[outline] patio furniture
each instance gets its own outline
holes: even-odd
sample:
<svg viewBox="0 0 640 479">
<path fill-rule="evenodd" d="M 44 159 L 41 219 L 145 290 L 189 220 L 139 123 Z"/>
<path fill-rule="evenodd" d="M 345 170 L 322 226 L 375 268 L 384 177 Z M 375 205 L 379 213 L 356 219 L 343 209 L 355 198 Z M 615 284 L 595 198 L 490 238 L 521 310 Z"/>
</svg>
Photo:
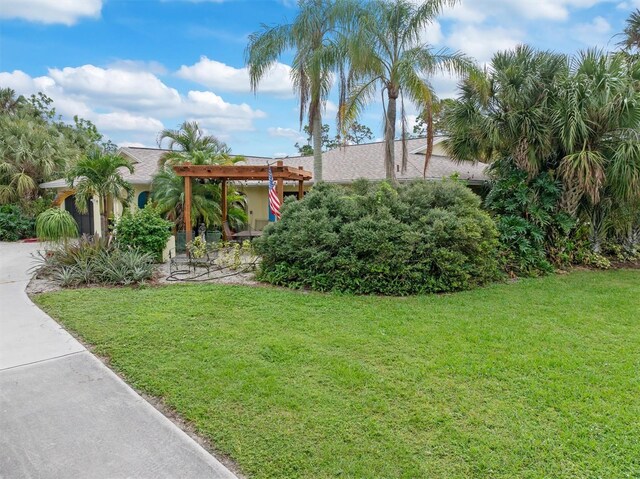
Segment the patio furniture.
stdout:
<svg viewBox="0 0 640 479">
<path fill-rule="evenodd" d="M 242 231 L 235 233 L 232 235 L 233 239 L 238 241 L 251 240 L 254 238 L 262 236 L 262 231 L 256 230 L 244 230 L 246 231 Z"/>
</svg>

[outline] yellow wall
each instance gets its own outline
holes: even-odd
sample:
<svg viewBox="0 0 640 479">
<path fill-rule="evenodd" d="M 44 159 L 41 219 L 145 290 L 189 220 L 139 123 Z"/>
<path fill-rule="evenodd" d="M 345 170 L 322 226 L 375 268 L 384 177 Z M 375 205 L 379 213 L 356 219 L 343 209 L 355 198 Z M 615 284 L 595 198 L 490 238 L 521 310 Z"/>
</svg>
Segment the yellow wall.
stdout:
<svg viewBox="0 0 640 479">
<path fill-rule="evenodd" d="M 247 203 L 247 211 L 251 229 L 261 229 L 269 219 L 268 206 L 268 191 L 266 183 L 258 185 L 245 185 L 237 184 L 236 189 L 246 195 Z M 135 212 L 138 208 L 138 198 L 141 192 L 152 190 L 150 185 L 134 185 L 134 195 L 131 202 L 130 207 L 131 212 Z M 97 234 L 101 234 L 101 225 L 98 198 L 94 198 L 94 223 Z M 123 212 L 123 207 L 120 202 L 114 200 L 113 205 L 114 216 L 117 217 L 121 216 Z M 284 192 L 297 192 L 297 185 L 285 185 Z M 309 190 L 310 186 L 305 184 L 305 191 Z M 64 209 L 64 200 L 59 208 Z"/>
<path fill-rule="evenodd" d="M 250 229 L 262 229 L 262 225 L 269 220 L 268 197 L 268 189 L 265 183 L 260 185 L 237 185 L 237 190 L 245 194 L 247 201 L 247 212 L 249 217 Z M 297 186 L 291 185 L 285 185 L 284 192 L 297 192 Z M 305 191 L 309 190 L 310 186 L 305 185 Z"/>
<path fill-rule="evenodd" d="M 446 152 L 442 143 L 439 143 L 434 145 L 432 154 L 438 156 L 448 156 L 447 152 Z"/>
</svg>

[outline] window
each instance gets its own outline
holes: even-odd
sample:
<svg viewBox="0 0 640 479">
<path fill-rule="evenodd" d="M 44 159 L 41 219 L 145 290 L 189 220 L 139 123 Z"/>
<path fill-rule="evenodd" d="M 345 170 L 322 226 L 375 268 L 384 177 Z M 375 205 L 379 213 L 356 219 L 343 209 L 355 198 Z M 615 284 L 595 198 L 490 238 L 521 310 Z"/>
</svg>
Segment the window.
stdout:
<svg viewBox="0 0 640 479">
<path fill-rule="evenodd" d="M 148 191 L 144 191 L 139 194 L 138 199 L 138 207 L 139 209 L 143 209 L 148 202 L 149 200 L 149 196 L 150 192 Z"/>
</svg>

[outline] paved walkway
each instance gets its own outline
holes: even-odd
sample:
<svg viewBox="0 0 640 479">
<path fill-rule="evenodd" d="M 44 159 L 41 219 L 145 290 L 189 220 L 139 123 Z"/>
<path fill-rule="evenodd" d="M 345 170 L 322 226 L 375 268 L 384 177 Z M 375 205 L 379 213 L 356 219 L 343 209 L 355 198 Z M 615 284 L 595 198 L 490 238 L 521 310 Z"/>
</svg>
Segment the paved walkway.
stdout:
<svg viewBox="0 0 640 479">
<path fill-rule="evenodd" d="M 94 479 L 143 478 L 215 478 L 234 479 L 234 475 L 187 435 L 137 394 L 55 322 L 32 303 L 24 291 L 29 279 L 28 271 L 32 263 L 30 255 L 38 245 L 0 243 L 0 479 L 21 478 L 57 479 L 90 478 Z"/>
</svg>

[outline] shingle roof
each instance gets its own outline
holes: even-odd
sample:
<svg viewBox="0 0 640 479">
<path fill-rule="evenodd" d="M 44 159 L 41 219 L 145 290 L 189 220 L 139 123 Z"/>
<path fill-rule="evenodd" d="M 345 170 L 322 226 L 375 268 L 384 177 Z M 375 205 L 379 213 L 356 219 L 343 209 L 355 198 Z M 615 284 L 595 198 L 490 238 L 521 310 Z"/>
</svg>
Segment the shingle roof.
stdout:
<svg viewBox="0 0 640 479">
<path fill-rule="evenodd" d="M 385 179 L 384 154 L 384 142 L 351 145 L 332 150 L 323 154 L 323 179 L 328 182 L 347 183 L 360 178 L 372 180 L 381 180 Z M 123 178 L 133 184 L 150 184 L 153 176 L 157 171 L 160 159 L 168 150 L 155 148 L 123 147 L 119 152 L 134 161 L 134 173 L 123 170 Z M 462 179 L 474 183 L 481 183 L 488 179 L 484 171 L 487 165 L 482 163 L 473 164 L 469 163 L 459 164 L 445 156 L 433 155 L 426 175 L 427 179 L 438 179 L 456 174 Z M 395 152 L 397 176 L 400 181 L 422 178 L 424 159 L 425 139 L 411 139 L 407 141 L 408 165 L 406 173 L 399 173 L 402 159 L 402 141 L 395 141 Z M 313 173 L 313 157 L 294 157 L 280 158 L 286 166 L 301 167 Z M 264 157 L 244 156 L 244 164 L 259 165 L 274 162 L 278 159 Z M 57 188 L 67 186 L 64 179 L 40 184 L 44 188 Z"/>
<path fill-rule="evenodd" d="M 385 180 L 384 151 L 384 142 L 356 145 L 350 145 L 323 153 L 323 180 L 327 182 L 346 183 L 361 178 L 372 180 Z M 432 155 L 426 177 L 428 179 L 438 179 L 457 174 L 462 179 L 475 183 L 479 183 L 489 180 L 484 171 L 487 165 L 483 163 L 457 163 L 446 156 Z M 400 173 L 402 158 L 402 142 L 398 140 L 395 144 L 395 156 L 397 175 L 398 180 L 402 181 L 423 178 L 424 159 L 425 139 L 409 139 L 407 143 L 408 160 L 406 173 Z M 302 166 L 305 170 L 313 171 L 313 157 L 288 157 L 282 159 L 286 166 Z M 248 159 L 247 163 L 256 164 Z M 265 164 L 263 159 L 260 164 Z"/>
</svg>

